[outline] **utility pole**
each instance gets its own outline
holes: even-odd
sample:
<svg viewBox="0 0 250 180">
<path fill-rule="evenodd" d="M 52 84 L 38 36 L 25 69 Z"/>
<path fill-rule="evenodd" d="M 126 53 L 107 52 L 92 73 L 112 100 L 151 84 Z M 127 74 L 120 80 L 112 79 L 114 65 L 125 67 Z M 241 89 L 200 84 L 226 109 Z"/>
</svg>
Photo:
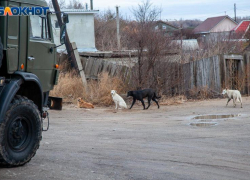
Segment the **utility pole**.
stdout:
<svg viewBox="0 0 250 180">
<path fill-rule="evenodd" d="M 234 9 L 235 19 L 235 23 L 236 21 L 236 3 L 234 3 Z"/>
<path fill-rule="evenodd" d="M 74 51 L 71 44 L 68 36 L 67 32 L 66 30 L 65 37 L 65 44 L 67 51 L 68 55 L 68 59 L 71 64 L 71 68 L 72 67 L 76 68 L 77 67 L 76 60 L 75 56 L 73 52 Z M 57 18 L 59 26 L 61 27 L 63 23 L 62 20 L 62 13 L 61 13 L 59 5 L 57 0 L 52 0 L 52 2 Z"/>
<path fill-rule="evenodd" d="M 116 17 L 117 31 L 117 40 L 118 50 L 120 51 L 121 50 L 120 43 L 120 27 L 119 23 L 120 25 L 119 20 L 119 8 L 120 7 L 116 6 Z"/>
<path fill-rule="evenodd" d="M 90 10 L 93 10 L 93 0 L 90 0 Z"/>
</svg>

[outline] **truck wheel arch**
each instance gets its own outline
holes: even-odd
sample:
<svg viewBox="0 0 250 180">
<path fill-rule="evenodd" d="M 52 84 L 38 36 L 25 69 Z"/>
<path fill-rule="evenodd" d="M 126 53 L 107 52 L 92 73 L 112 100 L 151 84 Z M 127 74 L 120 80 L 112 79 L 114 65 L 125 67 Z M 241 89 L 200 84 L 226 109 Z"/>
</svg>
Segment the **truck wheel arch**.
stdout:
<svg viewBox="0 0 250 180">
<path fill-rule="evenodd" d="M 1 94 L 0 95 L 0 123 L 2 122 L 9 105 L 14 97 L 17 95 L 25 96 L 36 104 L 40 112 L 42 112 L 43 104 L 43 96 L 41 84 L 37 76 L 33 74 L 24 72 L 20 72 L 18 71 L 13 74 L 14 75 L 12 80 L 7 84 L 5 86 Z"/>
<path fill-rule="evenodd" d="M 17 93 L 18 95 L 25 96 L 29 99 L 33 101 L 37 106 L 40 112 L 42 112 L 43 104 L 43 96 L 42 87 L 40 82 L 38 78 L 35 74 L 25 72 L 17 71 L 14 74 L 18 76 L 21 76 L 23 79 L 24 80 L 20 87 L 20 88 Z"/>
</svg>

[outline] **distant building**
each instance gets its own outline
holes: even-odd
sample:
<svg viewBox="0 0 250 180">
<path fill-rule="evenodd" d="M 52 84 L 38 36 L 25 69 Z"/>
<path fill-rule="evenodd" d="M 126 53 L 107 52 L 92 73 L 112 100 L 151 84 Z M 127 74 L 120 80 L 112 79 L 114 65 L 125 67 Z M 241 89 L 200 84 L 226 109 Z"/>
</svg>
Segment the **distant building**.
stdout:
<svg viewBox="0 0 250 180">
<path fill-rule="evenodd" d="M 229 16 L 225 15 L 226 16 L 221 16 L 208 18 L 194 29 L 193 32 L 194 34 L 205 35 L 217 33 L 222 33 L 226 34 L 230 32 L 233 28 L 237 26 L 237 22 L 236 22 L 231 18 Z"/>
<path fill-rule="evenodd" d="M 95 44 L 94 22 L 94 14 L 99 12 L 97 11 L 99 10 L 94 10 L 74 9 L 61 9 L 61 11 L 67 13 L 69 17 L 69 22 L 67 25 L 67 30 L 69 38 L 71 42 L 75 42 L 77 46 L 79 52 L 82 52 L 97 51 Z M 51 18 L 52 22 L 53 32 L 56 46 L 60 45 L 60 37 L 59 39 L 60 33 L 60 28 L 57 19 L 56 14 L 53 13 Z M 64 44 L 63 46 L 58 47 L 58 51 L 61 51 L 66 49 Z M 52 12 L 55 10 L 51 10 Z"/>
<path fill-rule="evenodd" d="M 189 51 L 198 50 L 199 48 L 198 42 L 197 39 L 187 39 L 185 40 L 174 40 L 173 42 L 180 46 L 180 48 L 184 51 Z"/>
<path fill-rule="evenodd" d="M 250 20 L 243 20 L 245 21 L 241 21 L 234 29 L 233 27 L 233 31 L 237 34 L 241 36 L 239 37 L 243 38 L 241 39 L 245 38 L 245 34 L 246 34 L 250 27 Z"/>
<path fill-rule="evenodd" d="M 155 30 L 159 30 L 163 31 L 167 34 L 169 35 L 173 35 L 174 33 L 175 32 L 179 30 L 179 28 L 175 26 L 161 20 L 160 21 L 156 21 L 155 24 Z"/>
</svg>

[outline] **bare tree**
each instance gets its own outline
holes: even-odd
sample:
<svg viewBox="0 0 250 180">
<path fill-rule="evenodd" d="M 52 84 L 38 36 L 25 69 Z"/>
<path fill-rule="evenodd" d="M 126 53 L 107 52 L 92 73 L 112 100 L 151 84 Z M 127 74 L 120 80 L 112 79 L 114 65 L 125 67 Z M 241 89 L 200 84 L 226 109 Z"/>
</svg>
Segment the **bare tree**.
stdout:
<svg viewBox="0 0 250 180">
<path fill-rule="evenodd" d="M 109 9 L 108 10 L 101 12 L 95 15 L 95 20 L 94 18 L 95 24 L 95 33 L 96 45 L 97 49 L 104 51 L 106 50 L 107 51 L 114 50 L 114 47 L 116 47 L 116 41 L 114 37 L 115 32 L 116 33 L 115 14 L 114 12 Z"/>
<path fill-rule="evenodd" d="M 65 1 L 66 0 L 58 0 L 58 2 L 60 9 L 66 9 L 64 8 L 69 9 L 83 9 L 84 7 L 84 5 L 78 0 L 70 0 L 68 6 Z M 52 0 L 46 0 L 46 3 L 47 1 L 49 7 L 52 8 L 53 8 Z"/>
<path fill-rule="evenodd" d="M 114 35 L 116 34 L 117 27 L 116 24 L 116 16 L 115 12 L 110 9 L 105 10 L 95 15 L 95 20 L 94 18 L 95 24 L 95 35 L 96 45 L 97 49 L 104 51 L 108 51 L 117 50 L 117 40 Z M 121 46 L 124 50 L 128 48 L 128 40 L 126 36 L 127 33 L 129 29 L 131 29 L 130 25 L 133 24 L 129 21 L 124 19 L 122 15 L 119 15 L 120 21 L 120 30 L 121 42 Z"/>
<path fill-rule="evenodd" d="M 142 25 L 144 25 L 149 22 L 153 22 L 157 20 L 161 12 L 161 9 L 156 7 L 152 7 L 152 2 L 151 4 L 150 0 L 145 0 L 147 1 L 142 2 L 142 4 L 138 4 L 138 7 L 136 8 L 132 8 L 132 12 L 137 22 L 138 22 Z"/>
<path fill-rule="evenodd" d="M 132 12 L 136 21 L 136 22 L 132 24 L 130 34 L 129 36 L 130 40 L 130 47 L 137 50 L 138 54 L 138 70 L 137 75 L 134 76 L 138 78 L 137 89 L 142 88 L 144 86 L 148 86 L 146 81 L 151 71 L 153 71 L 152 74 L 154 74 L 154 66 L 157 60 L 161 57 L 163 52 L 166 48 L 167 39 L 161 31 L 155 31 L 156 22 L 161 12 L 160 8 L 153 7 L 149 0 L 142 2 L 142 4 L 138 4 L 138 7 L 132 9 Z"/>
<path fill-rule="evenodd" d="M 60 9 L 62 9 L 66 8 L 66 4 L 65 0 L 59 0 L 58 2 Z M 46 2 L 47 2 L 49 7 L 52 8 L 53 8 L 52 0 L 46 0 Z"/>
<path fill-rule="evenodd" d="M 65 8 L 70 9 L 83 9 L 84 7 L 84 5 L 78 0 L 70 0 L 70 2 L 68 6 Z"/>
<path fill-rule="evenodd" d="M 182 25 L 183 28 L 194 28 L 198 26 L 198 25 L 202 23 L 202 21 L 198 19 L 191 20 L 187 20 L 179 19 L 180 20 L 169 21 L 167 22 L 177 27 L 180 27 Z"/>
</svg>

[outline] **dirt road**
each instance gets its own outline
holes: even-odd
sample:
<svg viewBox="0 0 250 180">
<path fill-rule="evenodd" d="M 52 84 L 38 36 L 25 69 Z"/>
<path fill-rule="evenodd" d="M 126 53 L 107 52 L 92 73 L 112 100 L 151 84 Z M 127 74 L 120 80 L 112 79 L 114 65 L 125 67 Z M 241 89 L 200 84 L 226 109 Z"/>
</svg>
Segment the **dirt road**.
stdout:
<svg viewBox="0 0 250 180">
<path fill-rule="evenodd" d="M 104 179 L 115 179 L 119 180 L 128 179 L 144 180 L 148 179 L 179 180 L 204 180 L 219 179 L 231 180 L 241 179 L 250 180 L 250 98 L 243 97 L 243 109 L 239 105 L 235 108 L 232 107 L 232 102 L 225 108 L 226 99 L 194 102 L 187 102 L 183 104 L 170 106 L 163 106 L 159 109 L 152 105 L 149 110 L 143 111 L 141 106 L 136 106 L 131 110 L 119 111 L 115 114 L 112 108 L 97 108 L 90 110 L 78 109 L 71 106 L 64 107 L 64 111 L 50 111 L 51 124 L 49 132 L 44 132 L 40 148 L 37 152 L 36 156 L 26 165 L 22 167 L 12 168 L 0 168 L 0 180 L 12 179 L 25 180 L 35 180 L 55 179 L 62 180 L 81 179 L 85 180 Z M 224 114 L 233 114 L 238 116 L 229 118 L 209 120 L 205 120 L 193 119 L 196 115 L 208 115 Z"/>
</svg>

